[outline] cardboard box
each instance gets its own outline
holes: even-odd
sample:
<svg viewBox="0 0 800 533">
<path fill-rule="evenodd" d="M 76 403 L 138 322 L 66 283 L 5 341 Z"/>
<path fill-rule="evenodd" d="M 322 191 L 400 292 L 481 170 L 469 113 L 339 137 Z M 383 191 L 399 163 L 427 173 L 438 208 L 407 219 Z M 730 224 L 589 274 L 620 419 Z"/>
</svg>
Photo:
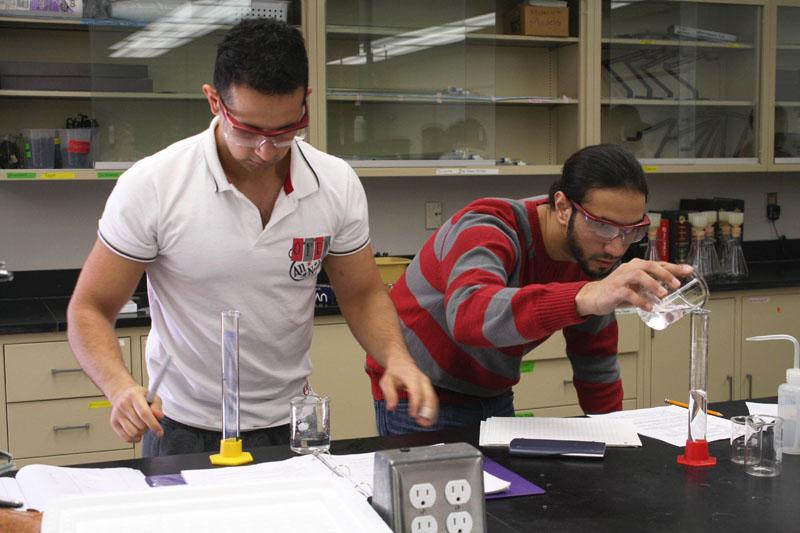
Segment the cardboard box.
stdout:
<svg viewBox="0 0 800 533">
<path fill-rule="evenodd" d="M 536 36 L 542 36 L 565 37 L 569 36 L 569 7 L 564 7 L 520 4 L 508 13 L 506 21 L 506 32 L 513 34 Z"/>
</svg>

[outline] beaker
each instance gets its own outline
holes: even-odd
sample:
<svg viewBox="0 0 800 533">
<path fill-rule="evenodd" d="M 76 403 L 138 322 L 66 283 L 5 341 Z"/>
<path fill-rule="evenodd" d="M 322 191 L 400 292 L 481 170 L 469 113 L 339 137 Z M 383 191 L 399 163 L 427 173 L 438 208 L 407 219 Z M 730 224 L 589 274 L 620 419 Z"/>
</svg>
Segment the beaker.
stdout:
<svg viewBox="0 0 800 533">
<path fill-rule="evenodd" d="M 745 436 L 745 425 L 747 416 L 743 415 L 739 416 L 734 416 L 730 418 L 731 427 L 730 440 L 730 458 L 731 462 L 739 464 L 744 464 Z"/>
<path fill-rule="evenodd" d="M 751 415 L 746 418 L 745 429 L 745 445 L 744 464 L 745 470 L 748 474 L 759 477 L 773 477 L 780 474 L 782 462 L 782 418 L 776 416 L 758 415 Z"/>
<path fill-rule="evenodd" d="M 646 290 L 642 291 L 643 295 L 652 303 L 651 312 L 637 307 L 637 312 L 646 325 L 656 330 L 664 330 L 670 325 L 695 309 L 701 308 L 707 303 L 709 296 L 708 286 L 703 278 L 698 273 L 694 272 L 688 276 L 679 278 L 681 285 L 675 289 L 665 288 L 669 291 L 667 295 L 660 299 L 651 292 Z"/>
<path fill-rule="evenodd" d="M 305 454 L 319 452 L 327 452 L 330 447 L 330 397 L 311 394 L 292 398 L 290 405 L 291 416 L 290 427 L 291 434 L 290 441 L 290 447 L 295 453 Z"/>
</svg>

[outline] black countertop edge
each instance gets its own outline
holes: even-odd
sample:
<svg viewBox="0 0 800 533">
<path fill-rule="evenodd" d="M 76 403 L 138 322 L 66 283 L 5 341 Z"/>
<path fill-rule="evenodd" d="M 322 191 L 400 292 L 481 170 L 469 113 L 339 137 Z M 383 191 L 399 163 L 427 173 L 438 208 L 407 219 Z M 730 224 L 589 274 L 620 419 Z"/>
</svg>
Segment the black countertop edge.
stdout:
<svg viewBox="0 0 800 533">
<path fill-rule="evenodd" d="M 0 299 L 0 335 L 58 332 L 65 332 L 67 328 L 66 312 L 69 298 L 32 298 L 30 299 Z M 120 314 L 115 323 L 115 329 L 134 327 L 149 327 L 151 322 L 149 310 L 145 309 L 132 313 Z M 315 307 L 315 316 L 340 315 L 340 310 L 337 306 Z"/>
</svg>

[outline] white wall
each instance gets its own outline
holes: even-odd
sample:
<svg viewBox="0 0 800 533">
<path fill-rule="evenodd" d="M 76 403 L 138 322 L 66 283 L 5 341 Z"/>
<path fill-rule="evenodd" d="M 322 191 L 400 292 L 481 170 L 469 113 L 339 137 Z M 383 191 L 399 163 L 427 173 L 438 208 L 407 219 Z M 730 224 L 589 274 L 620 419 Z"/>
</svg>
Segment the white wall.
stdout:
<svg viewBox="0 0 800 533">
<path fill-rule="evenodd" d="M 80 268 L 95 239 L 97 221 L 114 182 L 85 181 L 87 182 L 0 182 L 0 258 L 5 259 L 12 270 L 34 270 Z M 459 177 L 448 176 L 420 178 L 367 178 L 363 180 L 369 198 L 374 250 L 399 254 L 414 254 L 433 231 L 424 229 L 424 202 L 430 200 L 442 201 L 446 218 L 473 199 L 484 196 L 524 197 L 546 193 L 554 176 L 505 177 L 491 176 Z M 772 239 L 775 235 L 765 216 L 767 191 L 776 192 L 783 212 L 777 228 L 789 238 L 800 238 L 800 173 L 781 174 L 681 175 L 653 175 L 648 178 L 651 191 L 649 207 L 653 209 L 676 208 L 681 197 L 707 197 L 720 196 L 745 199 L 746 240 Z"/>
</svg>

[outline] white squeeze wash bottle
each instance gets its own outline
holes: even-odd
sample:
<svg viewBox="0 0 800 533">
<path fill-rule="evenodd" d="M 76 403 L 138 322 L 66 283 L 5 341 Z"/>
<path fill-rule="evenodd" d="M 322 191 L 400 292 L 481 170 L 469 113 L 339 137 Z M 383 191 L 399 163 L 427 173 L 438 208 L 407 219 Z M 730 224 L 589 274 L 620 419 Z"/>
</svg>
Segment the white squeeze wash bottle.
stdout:
<svg viewBox="0 0 800 533">
<path fill-rule="evenodd" d="M 781 384 L 778 389 L 778 416 L 783 418 L 783 453 L 800 455 L 800 345 L 793 336 L 777 334 L 752 337 L 747 338 L 748 341 L 775 340 L 788 340 L 792 342 L 794 347 L 794 367 L 786 370 L 786 383 Z"/>
</svg>

